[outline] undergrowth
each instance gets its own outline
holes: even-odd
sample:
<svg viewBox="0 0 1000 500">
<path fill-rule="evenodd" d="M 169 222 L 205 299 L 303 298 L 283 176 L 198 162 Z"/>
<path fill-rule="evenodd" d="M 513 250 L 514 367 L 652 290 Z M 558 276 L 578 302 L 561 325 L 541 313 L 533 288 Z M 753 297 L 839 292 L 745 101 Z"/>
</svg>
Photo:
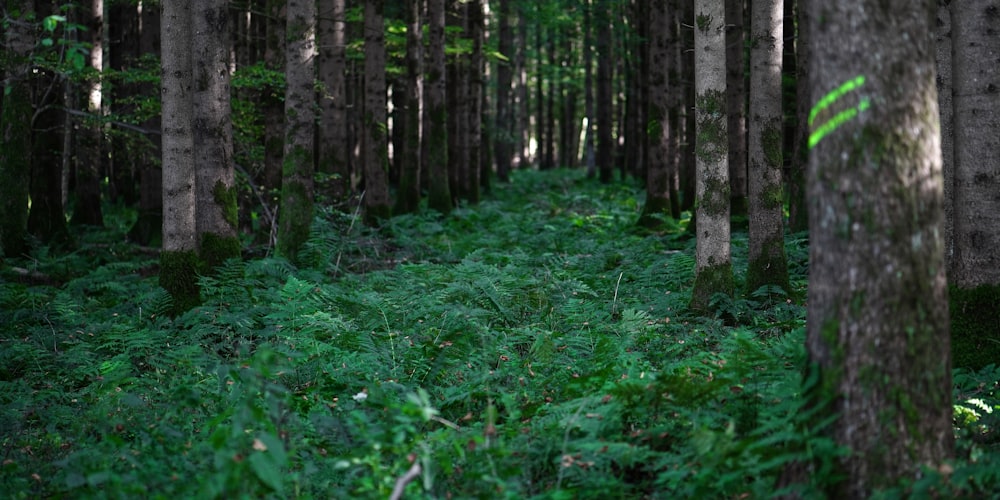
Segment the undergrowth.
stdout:
<svg viewBox="0 0 1000 500">
<path fill-rule="evenodd" d="M 803 380 L 806 235 L 790 235 L 787 241 L 793 291 L 764 288 L 735 297 L 714 297 L 715 317 L 697 317 L 686 311 L 694 272 L 693 243 L 683 232 L 649 233 L 633 228 L 641 204 L 636 186 L 592 184 L 576 172 L 520 172 L 491 199 L 443 218 L 432 213 L 395 217 L 379 230 L 365 228 L 349 213 L 321 212 L 298 268 L 274 257 L 228 262 L 213 276 L 200 279 L 203 305 L 173 319 L 169 295 L 156 285 L 156 258 L 126 245 L 115 231 L 87 235 L 87 249 L 60 256 L 38 247 L 19 267 L 52 278 L 53 284 L 29 285 L 17 274 L 5 273 L 0 284 L 0 318 L 6 326 L 0 341 L 0 489 L 11 497 L 386 498 L 408 470 L 417 476 L 406 487 L 407 498 L 626 498 L 818 496 L 833 462 L 844 452 L 822 435 L 822 408 L 805 408 L 800 394 L 814 381 Z M 935 472 L 895 493 L 944 491 L 959 495 L 984 494 L 996 487 L 997 367 L 956 372 L 956 426 L 960 457 L 950 478 Z M 818 463 L 802 484 L 780 480 L 790 465 Z M 734 269 L 745 269 L 746 237 L 734 234 Z"/>
</svg>

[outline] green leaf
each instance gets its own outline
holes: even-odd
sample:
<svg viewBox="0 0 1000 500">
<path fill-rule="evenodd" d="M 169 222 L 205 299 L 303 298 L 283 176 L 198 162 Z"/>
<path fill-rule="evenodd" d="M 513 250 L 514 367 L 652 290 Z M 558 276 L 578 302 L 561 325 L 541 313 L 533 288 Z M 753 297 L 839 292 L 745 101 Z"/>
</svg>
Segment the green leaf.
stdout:
<svg viewBox="0 0 1000 500">
<path fill-rule="evenodd" d="M 57 27 L 59 22 L 66 22 L 66 17 L 57 15 L 53 15 L 47 17 L 43 19 L 43 28 L 49 32 L 53 32 Z"/>
</svg>

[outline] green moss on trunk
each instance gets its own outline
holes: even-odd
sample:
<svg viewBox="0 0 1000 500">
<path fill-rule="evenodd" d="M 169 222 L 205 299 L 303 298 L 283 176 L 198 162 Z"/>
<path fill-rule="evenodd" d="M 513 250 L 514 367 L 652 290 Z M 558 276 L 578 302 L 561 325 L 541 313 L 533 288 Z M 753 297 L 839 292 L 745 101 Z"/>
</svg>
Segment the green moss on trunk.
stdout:
<svg viewBox="0 0 1000 500">
<path fill-rule="evenodd" d="M 202 266 L 203 272 L 208 273 L 228 259 L 241 257 L 241 245 L 238 237 L 224 237 L 210 233 L 203 233 L 201 236 L 200 249 L 199 253 Z"/>
<path fill-rule="evenodd" d="M 162 251 L 160 258 L 160 264 L 159 283 L 171 296 L 173 300 L 172 314 L 179 314 L 200 304 L 200 295 L 197 280 L 199 265 L 199 259 L 194 251 Z"/>
<path fill-rule="evenodd" d="M 704 312 L 708 311 L 711 297 L 716 293 L 733 294 L 734 286 L 734 278 L 731 262 L 720 264 L 714 264 L 699 270 L 696 277 L 689 306 L 693 311 Z"/>
</svg>

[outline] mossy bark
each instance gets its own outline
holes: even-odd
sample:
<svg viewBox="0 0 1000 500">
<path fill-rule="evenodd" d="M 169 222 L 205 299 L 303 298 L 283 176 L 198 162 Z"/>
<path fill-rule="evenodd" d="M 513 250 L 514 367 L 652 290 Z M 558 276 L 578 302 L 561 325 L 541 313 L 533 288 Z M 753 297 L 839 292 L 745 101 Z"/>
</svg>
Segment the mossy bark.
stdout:
<svg viewBox="0 0 1000 500">
<path fill-rule="evenodd" d="M 163 251 L 160 256 L 160 264 L 159 283 L 170 295 L 172 299 L 172 314 L 178 314 L 188 310 L 200 304 L 200 297 L 197 279 L 200 266 L 197 254 L 193 251 Z"/>
<path fill-rule="evenodd" d="M 716 293 L 732 294 L 733 288 L 730 243 L 730 205 L 731 189 L 728 164 L 728 124 L 725 65 L 724 9 L 722 0 L 697 0 L 695 4 L 695 43 L 696 51 L 695 77 L 696 97 L 695 101 L 696 131 L 695 155 L 697 164 L 696 195 L 697 238 L 696 245 L 696 276 L 690 307 L 697 311 L 706 311 L 710 297 Z"/>
<path fill-rule="evenodd" d="M 316 53 L 315 35 L 316 3 L 303 0 L 288 1 L 286 27 L 288 38 L 286 49 L 287 66 L 285 104 L 286 126 L 277 248 L 278 254 L 293 261 L 297 260 L 299 251 L 308 238 L 313 215 L 314 185 L 314 120 L 314 65 Z"/>
<path fill-rule="evenodd" d="M 814 398 L 831 402 L 838 417 L 828 432 L 836 442 L 850 450 L 833 473 L 841 477 L 826 493 L 831 498 L 868 498 L 874 491 L 919 478 L 924 467 L 941 468 L 953 455 L 949 318 L 944 256 L 942 184 L 932 26 L 934 0 L 844 0 L 808 3 L 812 56 L 809 72 L 814 105 L 809 173 L 810 269 L 807 352 L 824 382 Z"/>
</svg>

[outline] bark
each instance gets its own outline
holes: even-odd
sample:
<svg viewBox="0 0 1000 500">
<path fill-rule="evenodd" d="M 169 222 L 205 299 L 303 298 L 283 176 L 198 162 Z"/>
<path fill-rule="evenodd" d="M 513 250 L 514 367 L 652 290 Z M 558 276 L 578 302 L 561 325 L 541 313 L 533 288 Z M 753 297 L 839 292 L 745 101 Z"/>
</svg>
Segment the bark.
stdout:
<svg viewBox="0 0 1000 500">
<path fill-rule="evenodd" d="M 425 97 L 424 130 L 424 158 L 428 180 L 428 205 L 431 209 L 447 214 L 453 209 L 448 174 L 448 145 L 446 87 L 444 26 L 445 22 L 445 0 L 428 0 L 428 55 L 424 89 Z"/>
<path fill-rule="evenodd" d="M 64 135 L 53 132 L 64 129 L 67 116 L 60 108 L 63 103 L 57 100 L 44 103 L 44 107 L 36 112 L 31 128 L 31 153 L 29 157 L 31 164 L 30 193 L 31 205 L 27 223 L 28 231 L 43 244 L 58 248 L 67 246 L 70 240 L 62 201 L 61 178 Z M 39 71 L 33 79 L 35 97 L 31 102 L 38 102 L 52 89 L 60 88 L 61 77 L 49 71 Z M 55 91 L 54 95 L 62 95 Z"/>
<path fill-rule="evenodd" d="M 192 86 L 191 7 L 190 0 L 162 3 L 161 30 L 162 49 L 161 60 L 161 81 L 163 216 L 163 251 L 161 255 L 160 285 L 172 295 L 175 313 L 187 310 L 199 302 L 197 279 L 196 183 L 194 165 L 194 139 L 192 127 Z"/>
<path fill-rule="evenodd" d="M 695 151 L 697 165 L 696 186 L 696 276 L 690 306 L 695 311 L 707 311 L 711 296 L 717 293 L 733 294 L 733 280 L 730 249 L 730 184 L 729 179 L 726 98 L 726 64 L 724 8 L 722 0 L 695 0 L 695 109 L 697 133 Z"/>
<path fill-rule="evenodd" d="M 147 145 L 137 159 L 139 182 L 139 208 L 138 219 L 129 234 L 130 240 L 143 246 L 159 246 L 162 242 L 163 197 L 162 174 L 158 159 L 162 155 L 161 134 L 150 134 L 146 137 Z M 139 55 L 160 55 L 160 16 L 156 9 L 144 8 L 141 15 L 141 30 L 139 34 Z M 142 127 L 151 130 L 161 130 L 160 116 L 157 115 L 143 122 Z M 155 88 L 150 84 L 142 84 L 137 91 L 144 95 L 155 95 Z"/>
<path fill-rule="evenodd" d="M 12 10 L 17 9 L 22 15 L 21 19 L 12 20 L 4 31 L 4 41 L 7 54 L 5 73 L 6 82 L 0 114 L 0 130 L 2 137 L 0 144 L 0 256 L 18 257 L 27 250 L 27 230 L 29 187 L 29 177 L 31 165 L 31 127 L 24 124 L 31 124 L 33 113 L 29 77 L 31 67 L 29 57 L 34 41 L 28 20 L 34 9 L 31 1 L 19 2 L 7 1 L 7 5 Z"/>
<path fill-rule="evenodd" d="M 953 455 L 949 318 L 943 247 L 942 180 L 932 25 L 935 0 L 846 0 L 839 2 L 815 2 L 807 5 L 811 41 L 810 86 L 815 103 L 811 112 L 809 180 L 810 250 L 807 351 L 819 381 L 812 396 L 817 405 L 828 401 L 837 419 L 827 432 L 851 453 L 841 458 L 833 475 L 843 478 L 829 486 L 829 498 L 866 498 L 877 490 L 922 477 L 922 467 L 939 468 Z"/>
<path fill-rule="evenodd" d="M 953 194 L 955 166 L 954 138 L 953 67 L 952 61 L 953 47 L 950 1 L 939 0 L 936 15 L 936 51 L 937 86 L 941 132 L 942 166 L 944 179 L 945 219 L 945 253 L 949 268 L 949 275 L 954 277 L 954 271 L 951 267 L 954 262 L 954 211 Z"/>
<path fill-rule="evenodd" d="M 748 205 L 748 169 L 747 106 L 748 98 L 744 64 L 746 48 L 745 39 L 745 0 L 725 0 L 726 29 L 725 33 L 726 53 L 726 91 L 728 118 L 728 158 L 731 189 L 731 210 L 734 215 L 743 215 L 747 213 Z M 754 102 L 749 99 L 751 107 Z"/>
<path fill-rule="evenodd" d="M 240 244 L 237 238 L 238 214 L 234 181 L 233 138 L 230 98 L 230 61 L 229 18 L 226 0 L 199 0 L 194 6 L 191 17 L 193 58 L 193 125 L 196 179 L 196 220 L 199 255 L 207 271 L 221 264 L 227 259 L 240 257 Z"/>
<path fill-rule="evenodd" d="M 812 102 L 809 90 L 809 34 L 807 17 L 808 13 L 804 0 L 796 0 L 799 4 L 796 10 L 797 20 L 795 34 L 795 87 L 796 125 L 788 176 L 789 228 L 793 233 L 808 230 L 808 214 L 805 194 L 806 186 L 805 176 L 809 155 L 808 140 L 809 132 L 808 117 Z M 788 22 L 785 27 L 787 32 L 793 25 Z"/>
<path fill-rule="evenodd" d="M 365 219 L 370 224 L 376 224 L 390 216 L 391 210 L 388 189 L 388 160 L 385 63 L 384 17 L 384 0 L 366 0 L 364 13 L 365 17 L 365 35 L 364 39 L 365 59 L 365 98 L 364 118 L 365 128 L 363 137 L 364 153 L 365 199 Z"/>
<path fill-rule="evenodd" d="M 611 42 L 611 26 L 608 12 L 609 8 L 608 0 L 595 0 L 595 7 L 594 16 L 595 26 L 597 69 L 596 81 L 597 99 L 596 107 L 597 149 L 596 159 L 600 183 L 609 183 L 613 180 L 614 164 L 614 154 L 612 94 L 613 67 L 614 63 Z"/>
<path fill-rule="evenodd" d="M 954 173 L 952 197 L 954 250 L 949 268 L 952 283 L 964 288 L 1000 284 L 1000 195 L 1000 135 L 996 134 L 1000 126 L 1000 65 L 996 62 L 1000 49 L 1000 39 L 996 31 L 1000 18 L 1000 4 L 995 0 L 954 0 L 951 4 L 953 38 L 954 114 Z"/>
<path fill-rule="evenodd" d="M 313 213 L 314 187 L 314 90 L 314 67 L 316 56 L 315 32 L 316 22 L 316 4 L 311 0 L 289 0 L 287 4 L 286 45 L 285 137 L 284 142 L 282 186 L 278 230 L 278 254 L 294 261 L 309 236 Z"/>
<path fill-rule="evenodd" d="M 466 127 L 468 131 L 468 153 L 467 176 L 465 180 L 466 200 L 472 204 L 477 204 L 480 200 L 481 149 L 482 121 L 483 110 L 482 103 L 484 64 L 483 50 L 484 38 L 484 16 L 482 0 L 470 0 L 467 5 L 467 34 L 471 38 L 472 52 L 469 56 L 467 76 L 468 81 L 466 115 Z"/>
<path fill-rule="evenodd" d="M 594 57 L 593 48 L 593 7 L 589 0 L 584 7 L 584 45 L 583 49 L 584 81 L 584 116 L 583 149 L 583 164 L 586 169 L 588 178 L 596 177 L 596 163 L 594 143 L 594 133 L 595 107 L 593 61 Z"/>
<path fill-rule="evenodd" d="M 784 246 L 784 233 L 782 180 L 783 123 L 782 107 L 783 5 L 782 0 L 754 0 L 751 7 L 751 54 L 750 95 L 749 152 L 750 169 L 749 182 L 749 250 L 746 288 L 749 294 L 765 285 L 775 285 L 789 292 L 788 266 Z"/>
<path fill-rule="evenodd" d="M 681 210 L 692 210 L 692 218 L 688 230 L 693 230 L 697 227 L 693 208 L 696 202 L 696 160 L 695 149 L 697 141 L 696 134 L 697 130 L 695 108 L 696 93 L 695 88 L 695 56 L 694 25 L 695 21 L 694 0 L 679 0 L 681 22 L 681 43 L 680 47 L 682 100 L 680 121 L 683 125 L 683 134 L 680 162 L 680 182 L 682 194 Z"/>
<path fill-rule="evenodd" d="M 498 49 L 502 57 L 497 59 L 497 83 L 496 116 L 494 151 L 497 174 L 497 179 L 501 182 L 509 182 L 514 142 L 513 109 L 510 90 L 513 83 L 512 67 L 514 54 L 513 33 L 511 26 L 511 0 L 499 0 L 497 19 L 498 41 Z"/>
<path fill-rule="evenodd" d="M 671 56 L 668 41 L 670 29 L 669 25 L 670 13 L 668 9 L 669 0 L 651 0 L 649 7 L 649 72 L 648 89 L 650 101 L 649 124 L 646 131 L 649 136 L 649 152 L 647 166 L 646 189 L 646 198 L 639 224 L 645 227 L 655 228 L 662 225 L 662 219 L 656 216 L 670 214 L 671 203 L 670 182 L 670 156 L 672 152 L 672 134 L 668 117 L 669 109 L 669 74 L 671 70 Z"/>
<path fill-rule="evenodd" d="M 272 200 L 281 189 L 285 132 L 285 120 L 283 94 L 280 88 L 270 88 L 265 91 L 262 104 L 264 117 L 264 168 L 262 185 L 268 200 Z M 286 29 L 285 23 L 286 13 L 285 0 L 266 0 L 267 13 L 266 22 L 266 38 L 264 56 L 264 64 L 270 70 L 285 73 Z M 273 225 L 277 221 L 268 221 Z"/>
<path fill-rule="evenodd" d="M 78 125 L 78 154 L 76 166 L 76 200 L 71 221 L 74 225 L 103 225 L 100 184 L 104 146 L 101 118 L 103 111 L 103 90 L 100 76 L 103 70 L 104 62 L 103 50 L 104 4 L 103 0 L 91 0 L 88 15 L 87 30 L 88 41 L 91 45 L 88 64 L 94 72 L 83 85 L 84 98 L 87 108 L 88 117 L 81 119 Z"/>
<path fill-rule="evenodd" d="M 406 74 L 403 92 L 405 92 L 405 108 L 403 112 L 405 136 L 401 158 L 401 171 L 400 184 L 394 209 L 396 213 L 412 213 L 418 210 L 420 201 L 421 151 L 420 144 L 422 132 L 421 113 L 423 80 L 422 76 L 423 62 L 423 48 L 420 0 L 410 0 L 407 4 L 407 17 Z"/>
<path fill-rule="evenodd" d="M 320 105 L 318 157 L 318 172 L 329 174 L 333 176 L 330 195 L 335 199 L 342 199 L 350 193 L 350 175 L 348 153 L 346 101 L 346 24 L 345 0 L 321 0 L 318 24 L 319 50 L 319 78 L 323 85 L 323 90 L 320 96 Z"/>
</svg>

